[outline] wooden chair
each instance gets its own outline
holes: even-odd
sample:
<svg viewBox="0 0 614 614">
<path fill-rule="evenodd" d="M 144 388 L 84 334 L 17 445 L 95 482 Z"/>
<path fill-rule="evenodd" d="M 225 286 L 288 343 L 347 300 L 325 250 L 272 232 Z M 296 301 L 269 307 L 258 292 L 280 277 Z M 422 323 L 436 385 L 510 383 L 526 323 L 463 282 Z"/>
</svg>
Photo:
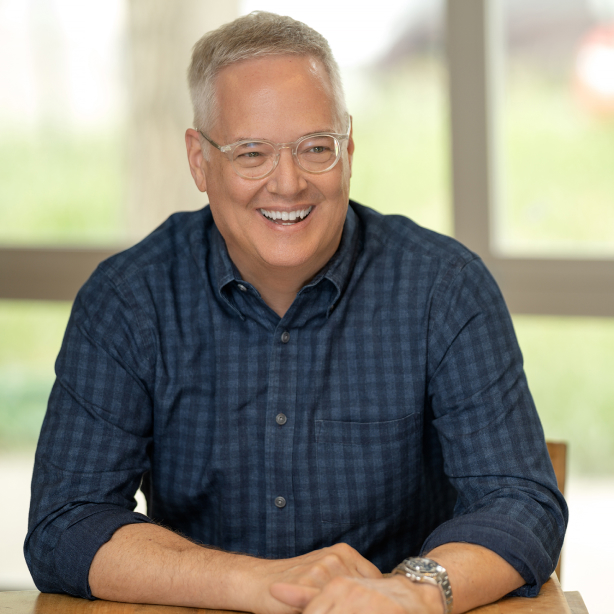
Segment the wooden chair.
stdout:
<svg viewBox="0 0 614 614">
<path fill-rule="evenodd" d="M 558 487 L 562 494 L 565 494 L 566 469 L 567 459 L 567 444 L 563 442 L 558 442 L 546 441 L 548 450 L 556 477 Z M 561 556 L 560 558 L 555 571 L 560 581 L 561 576 Z"/>
</svg>

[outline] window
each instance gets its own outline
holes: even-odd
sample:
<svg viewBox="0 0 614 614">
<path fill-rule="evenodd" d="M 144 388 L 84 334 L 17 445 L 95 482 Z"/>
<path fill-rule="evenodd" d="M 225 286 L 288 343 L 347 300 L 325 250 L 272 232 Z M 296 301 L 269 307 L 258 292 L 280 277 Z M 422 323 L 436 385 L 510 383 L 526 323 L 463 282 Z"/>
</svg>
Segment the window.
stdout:
<svg viewBox="0 0 614 614">
<path fill-rule="evenodd" d="M 121 52 L 125 33 L 124 3 L 120 0 L 81 3 L 64 0 L 44 0 L 34 3 L 25 3 L 18 0 L 1 0 L 0 5 L 0 98 L 0 245 L 109 245 L 125 241 L 124 188 L 122 140 L 125 122 L 125 107 Z"/>
<path fill-rule="evenodd" d="M 469 0 L 463 3 L 447 2 L 447 27 L 448 61 L 450 69 L 450 105 L 452 125 L 452 165 L 455 236 L 482 256 L 497 279 L 512 312 L 607 316 L 614 314 L 614 260 L 604 259 L 536 257 L 531 252 L 510 256 L 500 253 L 496 231 L 501 225 L 497 218 L 502 204 L 502 185 L 506 180 L 502 157 L 502 130 L 501 111 L 502 84 L 498 81 L 502 73 L 504 42 L 504 6 L 501 1 Z M 503 217 L 517 214 L 510 203 L 509 213 L 502 212 Z M 500 235 L 513 237 L 513 230 L 499 231 Z"/>
<path fill-rule="evenodd" d="M 614 28 L 611 14 L 596 4 L 576 2 L 559 3 L 506 0 L 504 4 L 504 23 L 506 39 L 505 80 L 503 87 L 502 121 L 503 177 L 500 202 L 496 206 L 493 249 L 503 256 L 606 258 L 614 256 L 614 161 Z"/>
<path fill-rule="evenodd" d="M 352 115 L 356 145 L 350 198 L 385 213 L 399 213 L 410 217 L 422 225 L 448 234 L 452 232 L 452 215 L 448 180 L 446 74 L 443 46 L 444 14 L 441 2 L 408 3 L 402 0 L 382 0 L 374 13 L 372 3 L 343 1 L 332 4 L 324 0 L 306 3 L 295 0 L 242 0 L 239 10 L 243 15 L 254 10 L 266 10 L 290 16 L 308 24 L 326 37 L 341 68 L 349 111 Z"/>
</svg>

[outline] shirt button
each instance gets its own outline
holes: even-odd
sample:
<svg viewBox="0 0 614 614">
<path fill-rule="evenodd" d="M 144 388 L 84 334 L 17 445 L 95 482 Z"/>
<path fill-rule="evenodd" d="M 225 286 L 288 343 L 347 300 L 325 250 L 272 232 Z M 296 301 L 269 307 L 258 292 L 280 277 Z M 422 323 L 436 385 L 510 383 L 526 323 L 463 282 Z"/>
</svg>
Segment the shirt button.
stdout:
<svg viewBox="0 0 614 614">
<path fill-rule="evenodd" d="M 285 414 L 281 413 L 279 413 L 276 417 L 276 421 L 278 425 L 283 425 L 287 422 L 287 418 Z"/>
<path fill-rule="evenodd" d="M 284 331 L 281 336 L 281 340 L 284 344 L 288 343 L 288 342 L 290 338 L 290 334 L 288 331 Z"/>
<path fill-rule="evenodd" d="M 280 496 L 278 497 L 276 497 L 274 502 L 276 506 L 277 507 L 281 509 L 281 508 L 285 507 L 286 503 L 286 499 Z"/>
<path fill-rule="evenodd" d="M 239 290 L 243 292 L 247 292 L 247 288 L 242 284 L 238 284 L 237 287 L 238 285 Z"/>
</svg>

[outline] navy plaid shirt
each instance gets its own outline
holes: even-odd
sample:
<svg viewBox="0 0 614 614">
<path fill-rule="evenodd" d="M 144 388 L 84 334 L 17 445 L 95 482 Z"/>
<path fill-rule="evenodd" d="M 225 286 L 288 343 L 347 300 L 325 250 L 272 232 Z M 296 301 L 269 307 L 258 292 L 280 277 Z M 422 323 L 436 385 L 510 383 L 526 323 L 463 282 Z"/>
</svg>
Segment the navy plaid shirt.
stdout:
<svg viewBox="0 0 614 614">
<path fill-rule="evenodd" d="M 52 391 L 36 457 L 25 559 L 40 590 L 91 597 L 87 572 L 97 550 L 121 525 L 151 521 L 134 511 L 136 490 L 142 483 L 150 518 L 203 544 L 264 557 L 291 557 L 337 542 L 348 542 L 385 572 L 404 559 L 453 540 L 481 544 L 509 561 L 528 583 L 517 593 L 534 596 L 557 562 L 567 519 L 566 505 L 558 491 L 545 446 L 543 432 L 529 392 L 510 318 L 497 286 L 477 256 L 453 240 L 421 228 L 403 216 L 383 216 L 351 202 L 339 250 L 324 269 L 298 293 L 292 306 L 281 319 L 265 304 L 254 287 L 240 279 L 208 209 L 175 215 L 138 245 L 102 263 L 78 294 L 56 365 L 57 380 Z"/>
</svg>

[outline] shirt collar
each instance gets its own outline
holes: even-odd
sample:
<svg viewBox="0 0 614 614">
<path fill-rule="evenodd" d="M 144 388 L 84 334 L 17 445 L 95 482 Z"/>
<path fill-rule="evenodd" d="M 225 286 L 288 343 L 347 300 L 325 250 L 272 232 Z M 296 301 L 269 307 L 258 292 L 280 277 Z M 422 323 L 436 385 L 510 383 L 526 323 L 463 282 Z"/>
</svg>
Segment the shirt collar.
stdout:
<svg viewBox="0 0 614 614">
<path fill-rule="evenodd" d="M 352 207 L 352 201 L 350 201 L 347 212 L 340 244 L 334 255 L 313 280 L 302 289 L 299 294 L 306 288 L 314 287 L 324 279 L 330 280 L 335 289 L 327 311 L 328 317 L 345 289 L 351 276 L 359 252 L 360 242 L 360 231 L 358 218 Z"/>
<path fill-rule="evenodd" d="M 341 296 L 349 281 L 358 255 L 361 241 L 359 221 L 350 201 L 339 246 L 334 255 L 315 277 L 300 290 L 299 295 L 308 288 L 313 288 L 325 279 L 333 283 L 334 291 L 326 313 L 328 317 Z M 230 258 L 225 241 L 216 226 L 212 224 L 210 235 L 212 274 L 212 282 L 220 297 L 236 312 L 243 318 L 245 317 L 223 289 L 230 283 L 246 283 L 241 278 L 238 270 Z"/>
</svg>

